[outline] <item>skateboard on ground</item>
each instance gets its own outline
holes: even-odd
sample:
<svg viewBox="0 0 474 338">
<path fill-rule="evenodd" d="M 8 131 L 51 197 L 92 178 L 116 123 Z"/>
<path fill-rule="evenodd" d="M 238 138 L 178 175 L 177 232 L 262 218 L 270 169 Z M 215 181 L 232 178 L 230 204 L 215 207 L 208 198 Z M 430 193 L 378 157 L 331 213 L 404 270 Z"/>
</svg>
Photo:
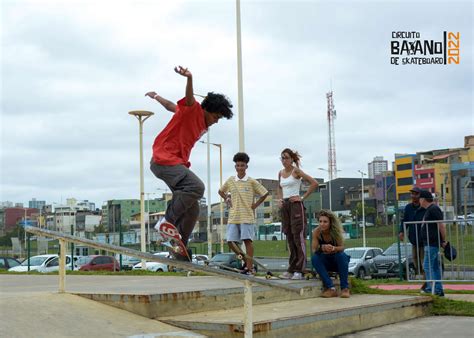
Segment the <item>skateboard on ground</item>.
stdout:
<svg viewBox="0 0 474 338">
<path fill-rule="evenodd" d="M 267 279 L 275 278 L 282 279 L 275 275 L 268 269 L 268 268 L 258 261 L 252 257 L 249 256 L 245 253 L 243 251 L 235 242 L 228 242 L 229 248 L 237 255 L 237 259 L 241 260 L 246 266 L 246 260 L 250 258 L 252 262 L 264 271 L 266 272 L 265 277 Z"/>
<path fill-rule="evenodd" d="M 182 241 L 178 229 L 172 224 L 168 222 L 164 222 L 160 224 L 160 225 L 158 230 L 161 236 L 164 240 L 161 244 L 165 245 L 165 246 L 174 258 L 179 259 L 177 256 L 186 257 L 190 263 L 192 260 L 190 256 L 186 247 Z M 169 242 L 169 245 L 162 243 L 164 242 Z"/>
</svg>

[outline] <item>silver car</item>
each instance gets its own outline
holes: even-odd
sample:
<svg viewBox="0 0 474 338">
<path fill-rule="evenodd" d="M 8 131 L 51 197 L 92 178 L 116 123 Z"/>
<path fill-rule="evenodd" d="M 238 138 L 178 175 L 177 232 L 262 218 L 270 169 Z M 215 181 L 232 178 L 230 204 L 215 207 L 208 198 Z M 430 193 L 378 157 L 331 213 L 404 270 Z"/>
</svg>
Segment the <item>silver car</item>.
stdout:
<svg viewBox="0 0 474 338">
<path fill-rule="evenodd" d="M 379 255 L 384 251 L 380 248 L 374 247 L 356 247 L 354 248 L 348 248 L 343 251 L 350 256 L 349 269 L 349 274 L 350 274 L 362 279 L 370 275 L 375 270 L 373 258 Z"/>
</svg>

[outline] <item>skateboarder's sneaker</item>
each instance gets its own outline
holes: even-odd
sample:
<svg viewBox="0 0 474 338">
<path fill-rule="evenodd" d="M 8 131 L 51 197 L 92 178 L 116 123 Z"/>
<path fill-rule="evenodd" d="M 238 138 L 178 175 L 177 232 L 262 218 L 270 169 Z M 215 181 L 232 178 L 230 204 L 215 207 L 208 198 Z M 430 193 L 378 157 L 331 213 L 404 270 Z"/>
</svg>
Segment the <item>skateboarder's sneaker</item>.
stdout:
<svg viewBox="0 0 474 338">
<path fill-rule="evenodd" d="M 256 273 L 257 272 L 253 269 L 249 270 L 247 267 L 244 267 L 243 271 L 242 269 L 242 274 L 251 275 L 255 275 Z"/>
<path fill-rule="evenodd" d="M 162 218 L 158 221 L 154 227 L 155 230 L 160 231 L 160 225 L 165 222 L 167 222 L 165 218 L 164 217 Z"/>
<path fill-rule="evenodd" d="M 303 280 L 304 278 L 301 272 L 295 272 L 291 278 L 291 280 Z"/>
<path fill-rule="evenodd" d="M 293 273 L 288 272 L 284 272 L 284 273 L 279 275 L 279 278 L 284 279 L 291 279 L 293 277 Z"/>
</svg>

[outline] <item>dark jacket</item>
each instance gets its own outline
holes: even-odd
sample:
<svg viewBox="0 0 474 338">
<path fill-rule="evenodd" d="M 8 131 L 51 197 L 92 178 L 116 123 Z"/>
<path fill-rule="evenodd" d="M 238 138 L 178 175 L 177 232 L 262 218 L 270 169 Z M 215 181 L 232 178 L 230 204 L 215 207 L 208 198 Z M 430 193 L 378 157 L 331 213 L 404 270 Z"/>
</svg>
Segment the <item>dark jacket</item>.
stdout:
<svg viewBox="0 0 474 338">
<path fill-rule="evenodd" d="M 416 206 L 412 203 L 410 203 L 405 206 L 404 215 L 400 225 L 399 233 L 403 233 L 403 223 L 405 222 L 422 221 L 425 214 L 426 209 L 422 208 L 420 205 Z M 423 242 L 421 232 L 422 222 L 415 224 L 407 224 L 408 238 L 411 244 L 419 247 L 423 247 Z"/>
<path fill-rule="evenodd" d="M 422 231 L 421 229 L 422 235 L 424 246 L 440 247 L 441 235 L 439 231 L 439 223 L 422 223 Z M 443 213 L 441 209 L 435 204 L 431 204 L 426 210 L 423 221 L 434 221 L 443 220 Z"/>
</svg>

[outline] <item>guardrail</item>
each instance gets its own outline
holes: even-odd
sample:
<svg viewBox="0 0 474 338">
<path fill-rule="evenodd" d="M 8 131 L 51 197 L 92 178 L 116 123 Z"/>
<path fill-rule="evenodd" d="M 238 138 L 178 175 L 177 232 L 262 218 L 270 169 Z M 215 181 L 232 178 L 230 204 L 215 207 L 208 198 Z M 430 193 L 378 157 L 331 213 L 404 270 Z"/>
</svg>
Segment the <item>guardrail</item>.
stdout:
<svg viewBox="0 0 474 338">
<path fill-rule="evenodd" d="M 60 245 L 59 272 L 59 293 L 65 293 L 66 257 L 66 243 L 78 243 L 86 246 L 139 258 L 145 260 L 157 262 L 178 267 L 179 268 L 191 271 L 201 272 L 230 279 L 244 282 L 244 326 L 247 338 L 252 336 L 247 333 L 252 331 L 253 324 L 252 321 L 252 287 L 251 282 L 262 285 L 285 290 L 285 291 L 296 292 L 303 296 L 305 288 L 295 288 L 282 284 L 275 283 L 269 280 L 243 274 L 239 274 L 228 271 L 197 265 L 190 262 L 180 261 L 158 256 L 152 254 L 139 251 L 114 245 L 101 243 L 86 239 L 70 235 L 48 230 L 38 228 L 30 226 L 26 226 L 25 231 L 38 235 L 59 239 Z"/>
<path fill-rule="evenodd" d="M 415 242 L 419 242 L 424 234 L 427 238 L 428 233 L 422 233 L 416 225 L 425 224 L 437 224 L 436 228 L 438 235 L 434 243 L 427 243 L 427 246 L 436 247 L 440 248 L 438 258 L 432 260 L 424 258 L 424 248 L 419 246 L 419 250 L 414 250 L 410 253 L 408 246 L 404 245 L 404 257 L 410 257 L 413 259 L 405 259 L 404 266 L 406 272 L 413 271 L 413 267 L 416 267 L 415 274 L 406 273 L 408 282 L 419 282 L 432 283 L 432 291 L 434 294 L 434 284 L 437 282 L 450 282 L 455 281 L 474 282 L 474 225 L 472 220 L 440 220 L 438 221 L 422 221 L 404 222 L 403 226 L 404 232 L 404 243 L 409 243 L 408 234 L 408 227 L 414 226 L 415 232 Z M 444 250 L 441 247 L 441 238 L 439 234 L 440 224 L 444 224 L 446 228 L 446 236 L 445 240 L 455 247 L 457 254 L 456 259 L 449 261 L 443 257 Z M 431 272 L 433 268 L 439 269 L 441 278 L 426 278 L 424 271 L 424 263 L 426 262 Z"/>
</svg>

